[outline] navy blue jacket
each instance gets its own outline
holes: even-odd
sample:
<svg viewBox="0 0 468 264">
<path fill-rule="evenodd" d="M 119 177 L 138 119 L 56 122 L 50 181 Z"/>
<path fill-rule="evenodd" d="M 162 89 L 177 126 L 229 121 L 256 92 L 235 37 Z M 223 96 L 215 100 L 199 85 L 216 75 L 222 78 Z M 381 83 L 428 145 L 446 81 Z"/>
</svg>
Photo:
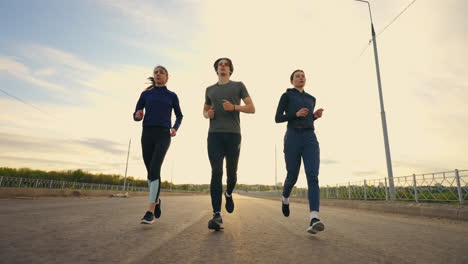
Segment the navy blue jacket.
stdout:
<svg viewBox="0 0 468 264">
<path fill-rule="evenodd" d="M 310 128 L 314 129 L 314 120 L 317 118 L 314 118 L 313 114 L 315 106 L 316 100 L 313 96 L 304 91 L 300 92 L 294 88 L 290 88 L 281 96 L 276 113 L 275 118 L 276 123 L 288 122 L 287 127 L 299 127 Z M 309 112 L 307 116 L 303 117 L 297 117 L 295 113 L 302 108 L 308 108 Z"/>
<path fill-rule="evenodd" d="M 183 116 L 180 108 L 179 101 L 177 95 L 173 92 L 168 90 L 166 86 L 161 87 L 155 87 L 152 89 L 143 91 L 137 103 L 133 117 L 135 121 L 140 121 L 134 118 L 137 110 L 145 109 L 145 112 L 143 122 L 143 126 L 159 126 L 161 127 L 178 129 L 181 123 Z M 176 116 L 176 120 L 174 126 L 171 127 L 171 118 L 172 110 L 173 108 Z"/>
</svg>

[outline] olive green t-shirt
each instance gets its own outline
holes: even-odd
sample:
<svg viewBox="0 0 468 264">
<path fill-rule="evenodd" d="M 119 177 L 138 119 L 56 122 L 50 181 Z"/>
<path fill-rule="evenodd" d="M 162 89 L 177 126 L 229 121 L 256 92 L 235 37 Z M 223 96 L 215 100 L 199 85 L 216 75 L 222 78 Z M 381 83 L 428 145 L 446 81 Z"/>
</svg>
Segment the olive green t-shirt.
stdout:
<svg viewBox="0 0 468 264">
<path fill-rule="evenodd" d="M 239 111 L 225 111 L 223 108 L 223 100 L 227 100 L 236 105 L 240 105 L 242 99 L 249 97 L 248 91 L 242 82 L 230 81 L 225 84 L 215 84 L 206 88 L 205 100 L 205 104 L 208 105 L 214 106 L 215 115 L 210 121 L 209 133 L 216 132 L 227 132 L 240 134 L 240 124 Z"/>
</svg>

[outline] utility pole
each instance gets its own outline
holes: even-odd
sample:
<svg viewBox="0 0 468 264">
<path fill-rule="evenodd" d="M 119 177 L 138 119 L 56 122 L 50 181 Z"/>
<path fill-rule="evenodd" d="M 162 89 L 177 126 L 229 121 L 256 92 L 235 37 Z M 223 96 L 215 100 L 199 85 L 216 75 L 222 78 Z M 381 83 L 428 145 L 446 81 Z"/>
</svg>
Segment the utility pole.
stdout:
<svg viewBox="0 0 468 264">
<path fill-rule="evenodd" d="M 173 173 L 174 163 L 172 160 L 171 171 L 171 179 L 170 190 L 172 193 L 173 178 Z"/>
<path fill-rule="evenodd" d="M 382 126 L 383 130 L 384 142 L 386 158 L 388 177 L 389 181 L 390 195 L 391 200 L 395 200 L 395 194 L 393 174 L 388 135 L 386 117 L 384 107 L 384 103 L 383 98 L 381 81 L 380 70 L 378 55 L 377 49 L 376 36 L 374 28 L 373 23 L 370 4 L 368 1 L 360 0 L 354 0 L 356 1 L 363 2 L 368 4 L 369 11 L 371 23 L 371 28 L 372 38 L 374 53 L 376 69 L 377 78 L 379 95 L 381 114 Z"/>
<path fill-rule="evenodd" d="M 275 146 L 275 191 L 277 188 L 277 154 L 276 143 Z"/>
<path fill-rule="evenodd" d="M 128 148 L 127 159 L 125 173 L 124 181 L 123 190 L 124 192 L 126 189 L 126 184 L 127 174 L 128 164 L 130 149 L 131 143 L 131 139 L 130 137 Z"/>
</svg>

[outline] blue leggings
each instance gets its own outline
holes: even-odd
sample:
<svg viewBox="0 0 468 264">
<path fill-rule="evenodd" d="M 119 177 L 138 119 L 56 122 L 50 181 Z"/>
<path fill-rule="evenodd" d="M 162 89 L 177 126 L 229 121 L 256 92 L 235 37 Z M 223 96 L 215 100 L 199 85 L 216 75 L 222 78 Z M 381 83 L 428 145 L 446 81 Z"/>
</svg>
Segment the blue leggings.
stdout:
<svg viewBox="0 0 468 264">
<path fill-rule="evenodd" d="M 283 194 L 284 197 L 289 197 L 292 189 L 297 181 L 302 159 L 304 164 L 308 187 L 308 195 L 310 211 L 319 211 L 320 195 L 319 191 L 318 179 L 320 160 L 320 155 L 319 144 L 313 129 L 301 128 L 288 128 L 284 138 L 284 150 L 287 172 L 287 176 L 284 183 Z"/>
</svg>

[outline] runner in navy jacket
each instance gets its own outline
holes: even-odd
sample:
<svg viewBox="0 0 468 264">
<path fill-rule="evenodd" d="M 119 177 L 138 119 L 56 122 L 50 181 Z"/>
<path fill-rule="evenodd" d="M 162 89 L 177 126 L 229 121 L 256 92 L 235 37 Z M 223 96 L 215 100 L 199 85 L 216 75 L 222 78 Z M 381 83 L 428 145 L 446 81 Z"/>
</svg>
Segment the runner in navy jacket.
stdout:
<svg viewBox="0 0 468 264">
<path fill-rule="evenodd" d="M 173 92 L 168 90 L 166 85 L 168 78 L 168 73 L 165 67 L 161 66 L 157 66 L 154 70 L 154 76 L 149 78 L 153 84 L 143 91 L 137 103 L 133 118 L 136 122 L 143 120 L 143 129 L 141 141 L 144 162 L 148 173 L 149 197 L 150 205 L 148 210 L 141 220 L 141 223 L 150 224 L 154 223 L 154 217 L 159 218 L 161 215 L 161 200 L 159 196 L 161 181 L 160 173 L 162 164 L 167 151 L 170 145 L 171 137 L 175 137 L 183 117 L 180 107 L 177 95 Z M 176 120 L 173 126 L 171 126 L 171 120 L 172 110 L 174 110 L 176 116 Z"/>
<path fill-rule="evenodd" d="M 289 197 L 292 189 L 297 181 L 302 158 L 304 165 L 308 186 L 308 193 L 310 212 L 310 224 L 307 231 L 314 234 L 324 230 L 324 224 L 318 219 L 319 203 L 320 200 L 318 180 L 320 157 L 319 143 L 315 134 L 314 121 L 322 116 L 323 109 L 321 108 L 314 112 L 316 102 L 316 98 L 304 91 L 306 78 L 303 70 L 296 70 L 290 75 L 290 80 L 294 87 L 287 90 L 281 97 L 277 109 L 275 117 L 275 123 L 288 122 L 287 129 L 284 139 L 284 150 L 287 174 L 284 184 L 282 202 L 282 209 L 284 216 L 288 217 L 290 213 L 289 206 Z"/>
</svg>

